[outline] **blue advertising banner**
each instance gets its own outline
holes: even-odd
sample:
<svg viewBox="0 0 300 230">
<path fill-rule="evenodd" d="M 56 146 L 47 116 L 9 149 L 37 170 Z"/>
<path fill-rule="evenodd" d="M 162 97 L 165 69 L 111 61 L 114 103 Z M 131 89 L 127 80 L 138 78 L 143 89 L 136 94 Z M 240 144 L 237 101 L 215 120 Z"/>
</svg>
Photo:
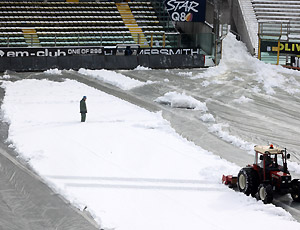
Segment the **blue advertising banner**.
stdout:
<svg viewBox="0 0 300 230">
<path fill-rule="evenodd" d="M 204 22 L 205 20 L 206 6 L 206 0 L 193 0 L 187 1 L 181 0 L 165 0 L 164 3 L 172 21 L 189 22 Z"/>
</svg>

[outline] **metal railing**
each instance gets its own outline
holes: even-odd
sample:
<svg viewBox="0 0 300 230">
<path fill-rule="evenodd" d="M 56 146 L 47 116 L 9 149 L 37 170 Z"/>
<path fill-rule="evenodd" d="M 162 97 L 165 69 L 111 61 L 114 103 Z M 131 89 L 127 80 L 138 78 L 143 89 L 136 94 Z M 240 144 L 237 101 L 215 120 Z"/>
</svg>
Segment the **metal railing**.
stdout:
<svg viewBox="0 0 300 230">
<path fill-rule="evenodd" d="M 61 34 L 57 33 L 51 34 L 39 35 L 39 42 L 34 40 L 33 37 L 37 34 L 27 34 L 32 37 L 25 39 L 21 34 L 18 36 L 14 35 L 2 34 L 0 32 L 0 47 L 35 47 L 42 46 L 46 47 L 67 46 L 112 46 L 123 43 L 124 44 L 138 44 L 142 45 L 142 35 L 145 35 L 149 47 L 161 48 L 168 47 L 177 47 L 181 48 L 190 47 L 195 47 L 202 48 L 209 54 L 213 44 L 213 35 L 208 33 L 206 34 L 186 34 L 175 32 L 164 32 L 151 33 L 147 32 L 143 34 L 137 33 L 137 38 L 135 41 L 133 38 L 135 34 L 127 33 L 120 33 L 119 36 L 104 33 L 94 34 L 88 34 L 84 35 L 80 34 Z"/>
<path fill-rule="evenodd" d="M 259 46 L 258 59 L 268 63 L 279 65 L 287 65 L 292 66 L 295 64 L 298 68 L 300 63 L 294 63 L 295 59 L 300 55 L 300 53 L 296 47 L 298 47 L 300 43 L 300 39 L 297 31 L 297 27 L 293 27 L 290 21 L 284 22 L 260 22 L 258 30 Z M 292 38 L 292 35 L 297 35 L 295 38 Z"/>
</svg>

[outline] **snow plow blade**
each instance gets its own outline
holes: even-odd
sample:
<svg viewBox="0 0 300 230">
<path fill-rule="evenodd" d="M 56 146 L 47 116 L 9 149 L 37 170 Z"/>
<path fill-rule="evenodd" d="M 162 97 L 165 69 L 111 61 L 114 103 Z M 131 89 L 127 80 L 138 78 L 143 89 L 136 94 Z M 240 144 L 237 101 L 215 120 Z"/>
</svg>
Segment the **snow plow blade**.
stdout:
<svg viewBox="0 0 300 230">
<path fill-rule="evenodd" d="M 227 176 L 223 175 L 222 179 L 222 183 L 229 186 L 230 187 L 236 187 L 237 185 L 237 177 L 231 176 L 233 175 L 229 175 Z"/>
</svg>

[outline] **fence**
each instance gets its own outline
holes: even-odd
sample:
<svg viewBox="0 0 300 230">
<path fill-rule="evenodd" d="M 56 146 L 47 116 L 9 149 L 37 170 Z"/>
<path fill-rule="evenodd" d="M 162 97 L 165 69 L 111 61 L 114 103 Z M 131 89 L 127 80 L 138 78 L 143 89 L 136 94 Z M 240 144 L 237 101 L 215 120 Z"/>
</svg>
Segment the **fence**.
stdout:
<svg viewBox="0 0 300 230">
<path fill-rule="evenodd" d="M 45 47 L 90 46 L 114 46 L 118 44 L 137 44 L 144 45 L 146 44 L 141 44 L 142 34 L 136 34 L 137 39 L 133 40 L 134 34 L 122 33 L 118 33 L 118 35 L 109 35 L 105 33 L 101 33 L 88 35 L 78 34 L 69 34 L 49 33 L 38 37 L 39 41 L 35 39 L 36 34 L 26 34 L 30 37 L 26 39 L 20 33 L 19 36 L 0 33 L 0 47 Z M 213 34 L 209 33 L 193 34 L 187 34 L 172 32 L 168 33 L 151 33 L 145 34 L 147 41 L 147 46 L 151 48 L 175 48 L 194 47 L 201 48 L 205 53 L 210 55 L 212 52 L 214 41 Z"/>
</svg>

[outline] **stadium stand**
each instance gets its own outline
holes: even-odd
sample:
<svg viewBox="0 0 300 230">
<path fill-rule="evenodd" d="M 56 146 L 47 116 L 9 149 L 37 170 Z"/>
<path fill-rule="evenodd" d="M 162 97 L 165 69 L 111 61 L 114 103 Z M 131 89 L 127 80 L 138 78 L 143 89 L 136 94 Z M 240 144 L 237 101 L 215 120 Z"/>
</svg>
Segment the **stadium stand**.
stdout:
<svg viewBox="0 0 300 230">
<path fill-rule="evenodd" d="M 44 47 L 59 46 L 110 46 L 118 44 L 140 44 L 141 47 L 158 46 L 164 46 L 171 47 L 172 45 L 165 34 L 167 31 L 165 26 L 159 20 L 153 7 L 151 2 L 132 1 L 132 2 L 117 3 L 113 1 L 81 1 L 72 0 L 68 1 L 0 1 L 0 46 L 23 47 L 32 46 L 36 47 L 40 46 Z M 176 32 L 174 28 L 172 32 Z"/>
<path fill-rule="evenodd" d="M 252 0 L 253 7 L 258 21 L 263 27 L 265 34 L 275 35 L 281 32 L 282 28 L 282 34 L 281 41 L 300 41 L 300 0 L 290 0 L 286 1 L 278 0 Z"/>
<path fill-rule="evenodd" d="M 150 41 L 151 47 L 158 47 L 162 46 L 171 47 L 175 47 L 179 44 L 177 44 L 177 39 L 176 39 L 174 39 L 174 34 L 176 38 L 179 34 L 176 30 L 173 24 L 170 22 L 168 13 L 166 11 L 162 2 L 160 1 L 144 2 L 140 2 L 132 1 L 128 3 L 133 15 L 136 20 L 138 25 L 143 31 L 146 37 L 147 41 Z M 161 43 L 165 42 L 165 44 Z"/>
<path fill-rule="evenodd" d="M 259 33 L 263 39 L 267 39 L 277 41 L 280 37 L 280 42 L 300 42 L 300 4 L 299 0 L 289 0 L 285 1 L 281 0 L 251 0 L 252 4 L 259 26 Z M 277 53 L 262 52 L 261 55 L 261 60 L 268 63 L 277 64 Z M 285 65 L 288 62 L 290 62 L 284 54 L 279 57 L 279 64 Z"/>
</svg>

